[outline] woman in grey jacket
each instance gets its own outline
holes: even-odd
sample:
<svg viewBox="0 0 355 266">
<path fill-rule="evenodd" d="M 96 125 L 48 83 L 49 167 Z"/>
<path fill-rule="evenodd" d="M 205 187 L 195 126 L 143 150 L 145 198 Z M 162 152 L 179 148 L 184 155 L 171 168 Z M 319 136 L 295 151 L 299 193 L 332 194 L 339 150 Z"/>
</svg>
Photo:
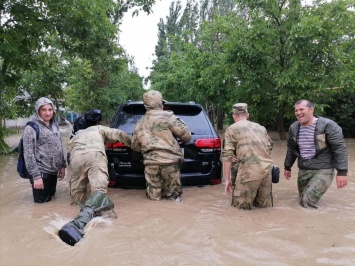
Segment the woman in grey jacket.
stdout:
<svg viewBox="0 0 355 266">
<path fill-rule="evenodd" d="M 26 126 L 24 130 L 23 137 L 24 157 L 27 170 L 30 176 L 30 181 L 32 186 L 34 202 L 40 203 L 49 202 L 56 191 L 57 178 L 64 179 L 65 173 L 66 162 L 64 158 L 63 147 L 59 128 L 55 121 L 55 115 L 53 103 L 47 98 L 43 97 L 38 99 L 35 105 L 35 112 L 33 120 L 39 127 L 39 136 L 37 140 L 36 135 L 36 131 L 30 126 Z"/>
</svg>

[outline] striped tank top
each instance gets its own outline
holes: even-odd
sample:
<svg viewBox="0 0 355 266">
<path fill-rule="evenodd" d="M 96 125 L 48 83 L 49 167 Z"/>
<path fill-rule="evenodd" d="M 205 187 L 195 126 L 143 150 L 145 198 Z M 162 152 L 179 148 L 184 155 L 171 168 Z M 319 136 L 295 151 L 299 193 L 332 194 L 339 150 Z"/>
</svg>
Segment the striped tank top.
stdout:
<svg viewBox="0 0 355 266">
<path fill-rule="evenodd" d="M 307 126 L 302 126 L 301 124 L 298 137 L 298 143 L 300 151 L 300 154 L 301 158 L 305 159 L 309 159 L 313 158 L 316 152 L 315 142 L 314 138 L 315 134 L 315 129 L 318 118 L 316 118 L 311 125 Z"/>
</svg>

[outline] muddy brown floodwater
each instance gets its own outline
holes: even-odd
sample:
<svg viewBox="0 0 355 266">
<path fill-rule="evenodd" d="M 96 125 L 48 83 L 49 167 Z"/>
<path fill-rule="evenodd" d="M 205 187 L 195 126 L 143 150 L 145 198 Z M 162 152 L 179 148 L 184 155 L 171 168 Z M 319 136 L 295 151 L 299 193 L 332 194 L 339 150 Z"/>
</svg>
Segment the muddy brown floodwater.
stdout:
<svg viewBox="0 0 355 266">
<path fill-rule="evenodd" d="M 274 207 L 249 211 L 238 210 L 230 206 L 230 198 L 224 194 L 224 184 L 212 186 L 184 188 L 184 202 L 180 203 L 164 200 L 158 202 L 146 200 L 144 190 L 109 189 L 108 196 L 116 205 L 117 219 L 103 218 L 94 218 L 87 227 L 84 239 L 73 247 L 62 242 L 57 235 L 59 228 L 78 214 L 79 208 L 71 205 L 68 190 L 68 176 L 59 182 L 56 196 L 51 202 L 44 204 L 33 204 L 30 183 L 20 178 L 16 171 L 16 155 L 0 156 L 0 266 L 17 265 L 21 266 L 84 265 L 231 265 L 355 265 L 355 139 L 347 139 L 349 162 L 349 185 L 343 189 L 337 189 L 334 180 L 331 187 L 322 198 L 318 209 L 306 209 L 299 206 L 296 180 L 297 166 L 292 169 L 293 178 L 288 182 L 282 175 L 280 183 L 273 185 Z M 286 141 L 275 140 L 274 145 L 273 157 L 276 164 L 282 167 L 286 149 Z"/>
</svg>

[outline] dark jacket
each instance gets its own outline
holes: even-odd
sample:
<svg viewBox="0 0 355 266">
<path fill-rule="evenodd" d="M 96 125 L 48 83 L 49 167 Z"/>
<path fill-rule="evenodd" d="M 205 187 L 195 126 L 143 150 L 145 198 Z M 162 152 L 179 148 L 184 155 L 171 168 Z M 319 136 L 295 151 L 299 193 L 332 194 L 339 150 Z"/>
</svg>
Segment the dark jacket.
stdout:
<svg viewBox="0 0 355 266">
<path fill-rule="evenodd" d="M 341 127 L 336 123 L 328 118 L 318 117 L 316 124 L 314 140 L 316 149 L 316 152 L 313 158 L 309 159 L 302 159 L 300 156 L 300 150 L 297 142 L 300 125 L 298 121 L 294 122 L 290 127 L 287 145 L 287 152 L 284 164 L 286 170 L 290 171 L 296 159 L 298 158 L 298 167 L 302 169 L 313 170 L 334 168 L 338 171 L 338 175 L 346 176 L 348 167 L 347 152 L 346 146 Z"/>
</svg>

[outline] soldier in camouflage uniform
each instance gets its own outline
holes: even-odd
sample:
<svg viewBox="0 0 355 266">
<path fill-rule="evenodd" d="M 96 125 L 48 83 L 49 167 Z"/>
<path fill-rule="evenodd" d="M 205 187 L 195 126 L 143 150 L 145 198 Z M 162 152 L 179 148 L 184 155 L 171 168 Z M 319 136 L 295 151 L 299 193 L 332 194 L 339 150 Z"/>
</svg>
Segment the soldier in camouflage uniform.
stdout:
<svg viewBox="0 0 355 266">
<path fill-rule="evenodd" d="M 127 146 L 130 146 L 130 138 L 127 134 L 120 130 L 97 125 L 89 127 L 83 130 L 79 130 L 73 138 L 68 143 L 68 157 L 70 157 L 71 178 L 70 181 L 70 194 L 74 203 L 80 204 L 81 208 L 79 214 L 70 222 L 64 225 L 58 232 L 59 237 L 66 243 L 73 246 L 83 238 L 85 226 L 96 216 L 100 216 L 105 212 L 113 209 L 115 205 L 107 196 L 108 178 L 108 174 L 107 159 L 105 151 L 105 143 L 112 143 L 119 141 Z"/>
<path fill-rule="evenodd" d="M 228 195 L 232 195 L 232 206 L 242 209 L 251 209 L 254 207 L 267 207 L 271 206 L 271 184 L 272 186 L 271 172 L 273 165 L 273 161 L 271 157 L 272 146 L 272 142 L 267 133 L 266 129 L 262 126 L 254 122 L 248 121 L 249 115 L 247 108 L 247 104 L 243 103 L 233 104 L 233 119 L 236 122 L 227 128 L 225 134 L 225 144 L 222 152 L 223 166 L 223 175 L 225 179 L 225 191 Z M 237 157 L 238 169 L 234 191 L 230 176 L 232 160 L 234 155 Z"/>
<path fill-rule="evenodd" d="M 83 203 L 92 192 L 98 190 L 104 193 L 107 193 L 108 181 L 108 176 L 107 159 L 105 151 L 105 143 L 112 143 L 119 141 L 128 146 L 130 146 L 130 137 L 124 132 L 120 130 L 97 125 L 99 126 L 91 126 L 84 130 L 79 130 L 73 138 L 68 143 L 68 151 L 70 159 L 70 169 L 71 173 L 70 186 L 70 194 L 73 200 L 73 203 Z"/>
<path fill-rule="evenodd" d="M 317 204 L 319 200 L 330 186 L 334 176 L 334 167 L 337 171 L 336 181 L 338 189 L 346 186 L 348 181 L 347 176 L 348 164 L 346 144 L 342 133 L 342 129 L 333 121 L 322 117 L 314 117 L 314 105 L 309 100 L 301 100 L 295 103 L 295 115 L 298 121 L 294 122 L 289 129 L 289 135 L 287 145 L 287 152 L 284 164 L 285 169 L 284 174 L 286 179 L 291 179 L 291 168 L 298 157 L 298 188 L 300 199 L 300 204 L 304 207 L 310 207 L 317 208 Z"/>
<path fill-rule="evenodd" d="M 183 156 L 180 149 L 179 142 L 188 142 L 191 138 L 191 132 L 184 122 L 169 111 L 163 111 L 163 101 L 161 92 L 150 90 L 143 95 L 144 105 L 146 109 L 146 113 L 136 125 L 133 133 L 131 148 L 134 150 L 143 154 L 145 169 L 145 177 L 147 184 L 146 194 L 148 199 L 159 200 L 163 197 L 178 201 L 182 200 L 181 197 L 182 191 L 180 173 L 180 165 L 183 161 Z"/>
</svg>

